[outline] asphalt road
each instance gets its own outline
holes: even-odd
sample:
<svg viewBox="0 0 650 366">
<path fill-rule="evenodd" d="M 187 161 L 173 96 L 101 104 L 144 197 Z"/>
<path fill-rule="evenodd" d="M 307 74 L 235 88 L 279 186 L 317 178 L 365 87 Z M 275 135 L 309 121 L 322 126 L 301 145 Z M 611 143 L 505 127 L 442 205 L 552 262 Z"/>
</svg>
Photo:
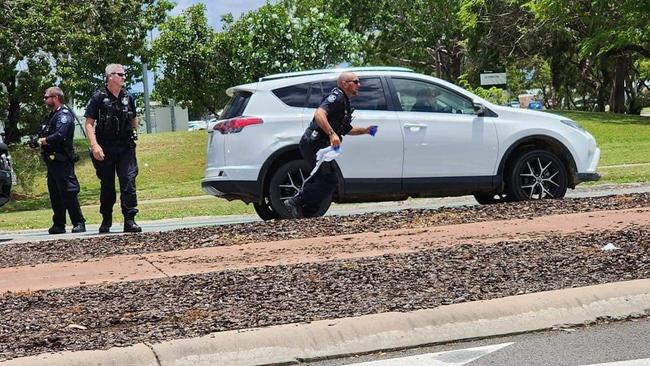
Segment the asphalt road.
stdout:
<svg viewBox="0 0 650 366">
<path fill-rule="evenodd" d="M 406 209 L 429 209 L 477 204 L 472 196 L 455 197 L 411 199 L 404 201 L 355 204 L 334 204 L 326 215 L 342 215 L 359 214 L 369 212 L 377 212 L 394 211 Z M 153 221 L 138 221 L 144 232 L 162 232 L 182 228 L 196 227 L 250 222 L 261 220 L 255 215 L 230 215 L 228 216 L 192 217 L 177 219 L 169 219 Z M 593 186 L 581 185 L 575 189 L 567 191 L 567 197 L 592 197 L 619 194 L 650 192 L 650 183 L 635 183 L 620 185 L 597 185 Z M 47 228 L 21 231 L 0 231 L 0 243 L 18 243 L 22 242 L 52 240 L 55 236 L 47 234 Z M 68 233 L 57 235 L 55 239 L 62 239 L 82 237 L 92 237 L 97 235 L 99 224 L 87 225 L 87 232 L 79 234 Z M 118 235 L 122 229 L 121 224 L 117 221 L 112 228 L 112 235 Z"/>
<path fill-rule="evenodd" d="M 416 356 L 423 358 L 429 357 L 428 366 L 441 365 L 494 366 L 546 366 L 550 365 L 559 366 L 608 365 L 615 366 L 650 365 L 650 319 L 646 318 L 636 321 L 626 321 L 583 327 L 562 329 L 468 342 L 461 342 L 438 346 L 419 348 L 395 352 L 366 355 L 307 363 L 311 366 L 384 366 L 415 365 Z M 477 347 L 494 346 L 489 352 L 478 352 Z"/>
</svg>

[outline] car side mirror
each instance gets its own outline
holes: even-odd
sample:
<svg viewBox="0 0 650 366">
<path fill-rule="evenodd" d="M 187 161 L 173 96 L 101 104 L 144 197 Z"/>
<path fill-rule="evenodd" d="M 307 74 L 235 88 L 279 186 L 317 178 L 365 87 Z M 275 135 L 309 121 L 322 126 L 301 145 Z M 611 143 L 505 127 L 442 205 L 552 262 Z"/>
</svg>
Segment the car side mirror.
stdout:
<svg viewBox="0 0 650 366">
<path fill-rule="evenodd" d="M 474 114 L 480 117 L 481 117 L 485 115 L 485 108 L 483 104 L 479 103 L 474 103 Z"/>
</svg>

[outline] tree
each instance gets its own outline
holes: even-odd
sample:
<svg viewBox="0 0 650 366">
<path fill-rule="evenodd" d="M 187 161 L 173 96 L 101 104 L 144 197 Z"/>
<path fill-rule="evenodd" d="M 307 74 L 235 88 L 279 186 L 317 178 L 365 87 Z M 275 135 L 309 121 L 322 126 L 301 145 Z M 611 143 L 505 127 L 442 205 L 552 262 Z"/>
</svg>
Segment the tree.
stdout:
<svg viewBox="0 0 650 366">
<path fill-rule="evenodd" d="M 624 84 L 626 79 L 634 79 L 639 75 L 632 75 L 634 62 L 641 57 L 650 57 L 650 14 L 647 1 L 624 0 L 619 2 L 599 1 L 537 0 L 526 3 L 540 22 L 544 22 L 552 26 L 555 32 L 575 37 L 575 41 L 579 51 L 579 55 L 587 63 L 600 70 L 601 78 L 599 82 L 601 89 L 596 91 L 600 99 L 604 98 L 604 88 L 610 88 L 609 99 L 611 111 L 621 113 L 626 112 L 625 95 L 633 83 Z"/>
<path fill-rule="evenodd" d="M 97 87 L 102 85 L 105 64 L 116 62 L 136 70 L 129 73 L 128 82 L 140 80 L 139 62 L 142 57 L 147 57 L 146 43 L 147 33 L 162 21 L 173 5 L 167 0 L 132 0 L 97 2 L 74 0 L 51 1 L 47 0 L 5 0 L 0 3 L 0 104 L 8 111 L 0 117 L 4 122 L 8 142 L 17 142 L 22 134 L 34 130 L 33 121 L 41 118 L 34 116 L 36 110 L 44 111 L 41 98 L 44 90 L 57 80 L 70 100 L 86 100 Z M 23 111 L 31 111 L 25 116 Z"/>
<path fill-rule="evenodd" d="M 400 65 L 408 67 L 455 82 L 461 74 L 466 48 L 465 38 L 458 15 L 461 3 L 456 0 L 382 0 L 374 1 L 342 0 L 328 2 L 322 1 L 322 7 L 326 12 L 338 17 L 351 19 L 349 29 L 363 34 L 367 41 L 364 45 L 367 62 L 374 64 Z"/>
<path fill-rule="evenodd" d="M 218 36 L 216 32 L 208 23 L 205 14 L 205 5 L 199 4 L 188 8 L 178 16 L 170 18 L 160 26 L 160 35 L 153 43 L 152 52 L 154 65 L 160 65 L 161 72 L 155 82 L 154 99 L 164 101 L 169 98 L 174 99 L 176 103 L 188 108 L 192 116 L 201 115 L 205 110 L 215 115 L 224 95 L 216 92 L 215 85 L 224 85 L 219 80 L 221 76 L 218 65 L 224 61 L 222 55 L 217 53 L 217 44 Z"/>
<path fill-rule="evenodd" d="M 48 71 L 43 70 L 49 61 L 47 55 L 42 52 L 42 48 L 53 46 L 54 40 L 47 30 L 55 28 L 61 25 L 57 19 L 49 19 L 45 16 L 47 9 L 43 1 L 20 0 L 7 0 L 0 3 L 0 105 L 4 108 L 0 120 L 4 120 L 4 129 L 7 142 L 17 142 L 20 138 L 20 133 L 18 129 L 18 123 L 23 117 L 21 113 L 21 106 L 26 105 L 31 109 L 38 109 L 38 105 L 42 103 L 42 91 L 27 87 L 39 84 L 52 79 L 47 78 Z"/>
<path fill-rule="evenodd" d="M 200 5 L 188 8 L 185 12 L 162 25 L 160 38 L 154 42 L 154 58 L 159 61 L 160 75 L 155 86 L 157 98 L 168 97 L 193 108 L 202 108 L 214 114 L 226 98 L 224 91 L 231 86 L 255 81 L 259 78 L 269 74 L 330 67 L 345 62 L 354 62 L 360 58 L 361 37 L 347 30 L 348 20 L 333 17 L 313 8 L 298 16 L 295 7 L 282 3 L 265 5 L 258 9 L 245 14 L 236 21 L 230 14 L 223 18 L 223 32 L 216 33 L 207 24 L 204 7 Z"/>
<path fill-rule="evenodd" d="M 232 85 L 237 83 L 253 81 L 260 77 L 269 74 L 314 69 L 335 66 L 343 62 L 354 63 L 363 58 L 360 52 L 361 37 L 347 29 L 349 20 L 329 15 L 314 7 L 298 16 L 295 7 L 282 3 L 267 4 L 256 10 L 248 13 L 235 22 L 226 18 L 224 24 L 224 34 L 219 43 L 220 52 L 230 61 L 222 69 L 229 77 Z"/>
</svg>

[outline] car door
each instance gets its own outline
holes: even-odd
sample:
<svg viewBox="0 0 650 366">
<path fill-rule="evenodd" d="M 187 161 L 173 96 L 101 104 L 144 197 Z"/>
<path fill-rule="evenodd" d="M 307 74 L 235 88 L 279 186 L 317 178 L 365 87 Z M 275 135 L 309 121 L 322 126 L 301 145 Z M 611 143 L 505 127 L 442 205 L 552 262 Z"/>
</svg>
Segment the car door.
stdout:
<svg viewBox="0 0 650 366">
<path fill-rule="evenodd" d="M 437 184 L 472 184 L 472 181 L 490 183 L 495 170 L 498 145 L 496 129 L 491 118 L 478 117 L 474 114 L 473 101 L 467 97 L 455 91 L 428 81 L 404 78 L 391 78 L 392 86 L 401 110 L 397 112 L 404 138 L 404 153 L 403 176 L 405 190 L 410 191 Z"/>
<path fill-rule="evenodd" d="M 354 110 L 352 116 L 352 125 L 356 127 L 365 127 L 371 125 L 378 125 L 378 131 L 375 136 L 365 135 L 354 136 L 348 135 L 344 137 L 342 144 L 342 153 L 336 160 L 341 170 L 344 180 L 346 194 L 381 192 L 399 192 L 401 188 L 401 181 L 403 158 L 403 137 L 397 114 L 391 107 L 386 80 L 379 77 L 365 77 L 361 76 L 359 92 L 357 96 L 350 98 L 351 106 Z M 322 83 L 323 93 L 328 93 L 335 85 L 335 80 Z M 310 97 L 310 104 L 315 100 Z"/>
</svg>

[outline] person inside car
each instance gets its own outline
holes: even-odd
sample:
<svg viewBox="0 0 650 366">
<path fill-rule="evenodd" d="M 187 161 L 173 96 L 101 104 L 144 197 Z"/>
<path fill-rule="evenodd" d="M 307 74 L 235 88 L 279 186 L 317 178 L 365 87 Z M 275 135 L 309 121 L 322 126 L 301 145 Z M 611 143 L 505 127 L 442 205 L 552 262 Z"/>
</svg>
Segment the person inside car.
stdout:
<svg viewBox="0 0 650 366">
<path fill-rule="evenodd" d="M 419 90 L 416 96 L 416 101 L 410 111 L 417 112 L 439 112 L 436 99 L 438 95 L 435 91 L 429 88 L 425 88 L 420 90 Z"/>
</svg>

